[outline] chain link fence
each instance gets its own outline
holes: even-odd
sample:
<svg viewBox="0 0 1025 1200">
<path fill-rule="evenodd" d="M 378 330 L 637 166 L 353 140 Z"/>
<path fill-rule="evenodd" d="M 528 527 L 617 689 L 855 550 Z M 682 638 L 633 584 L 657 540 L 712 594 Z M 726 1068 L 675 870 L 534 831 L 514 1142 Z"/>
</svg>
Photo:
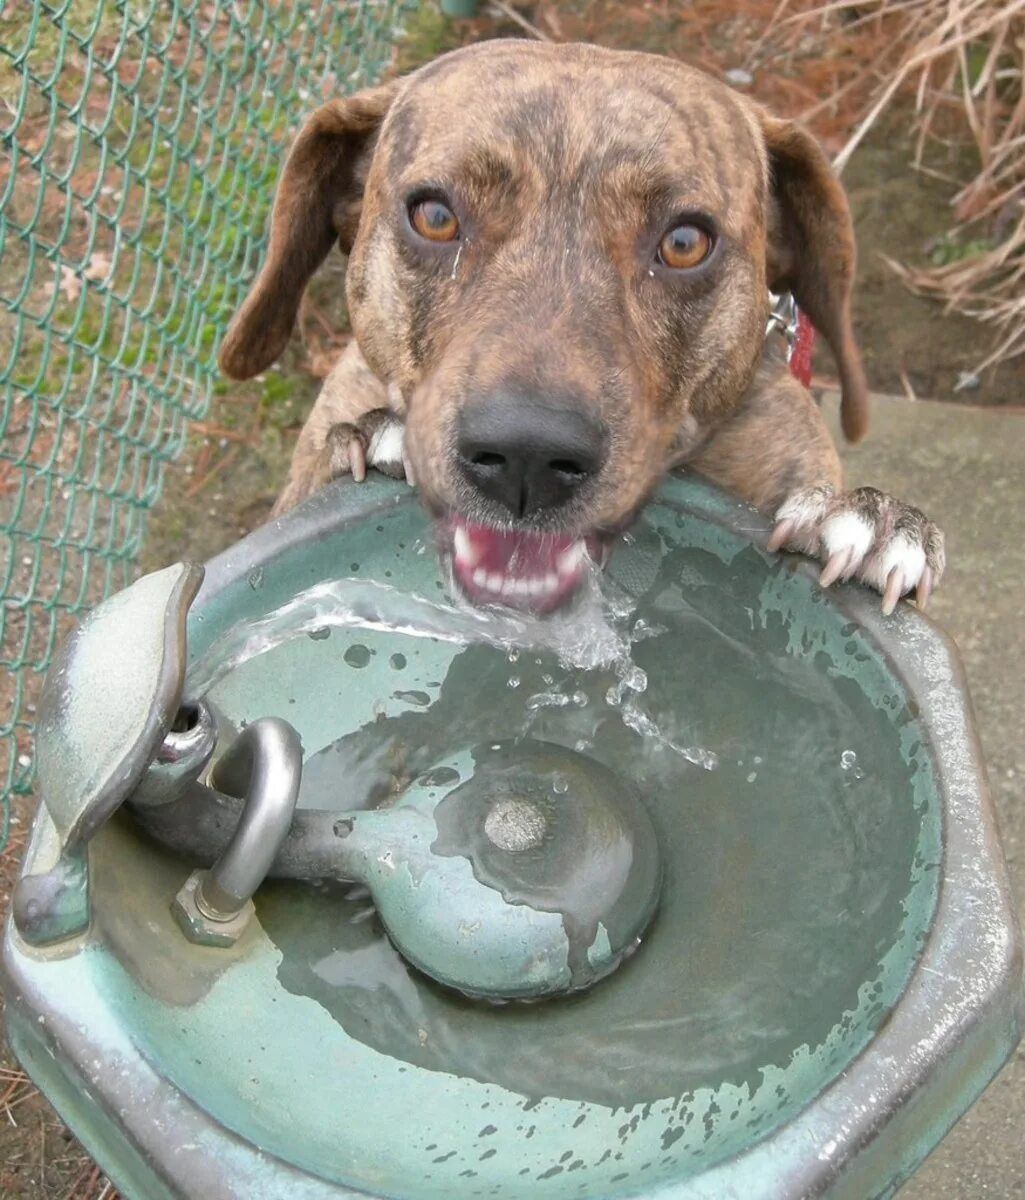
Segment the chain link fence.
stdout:
<svg viewBox="0 0 1025 1200">
<path fill-rule="evenodd" d="M 182 454 L 190 423 L 203 417 L 210 401 L 219 338 L 261 259 L 273 188 L 285 149 L 302 117 L 322 99 L 355 89 L 389 66 L 399 20 L 415 5 L 402 0 L 0 0 L 0 660 L 0 849 L 6 841 L 11 794 L 29 790 L 33 781 L 31 738 L 35 699 L 57 641 L 71 618 L 132 579 L 149 511 L 159 497 L 165 466 Z"/>
</svg>

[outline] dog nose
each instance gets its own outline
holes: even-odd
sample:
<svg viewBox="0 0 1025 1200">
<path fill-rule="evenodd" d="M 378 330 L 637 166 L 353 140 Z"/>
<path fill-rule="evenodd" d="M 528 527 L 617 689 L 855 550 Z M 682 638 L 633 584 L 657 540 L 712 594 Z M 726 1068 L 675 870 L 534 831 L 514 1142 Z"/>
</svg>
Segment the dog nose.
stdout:
<svg viewBox="0 0 1025 1200">
<path fill-rule="evenodd" d="M 562 506 L 602 467 L 605 454 L 605 436 L 602 426 L 578 406 L 506 393 L 466 406 L 459 418 L 457 447 L 462 474 L 478 491 L 519 518 Z"/>
</svg>

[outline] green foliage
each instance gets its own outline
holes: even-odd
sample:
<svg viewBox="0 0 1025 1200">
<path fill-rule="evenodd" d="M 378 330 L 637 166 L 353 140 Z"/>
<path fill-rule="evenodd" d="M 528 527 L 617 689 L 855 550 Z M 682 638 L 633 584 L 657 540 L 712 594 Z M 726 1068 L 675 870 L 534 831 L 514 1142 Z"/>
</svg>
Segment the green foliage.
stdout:
<svg viewBox="0 0 1025 1200">
<path fill-rule="evenodd" d="M 941 267 L 975 257 L 992 249 L 991 241 L 976 238 L 962 241 L 956 235 L 948 234 L 936 241 L 932 246 L 929 253 L 930 264 L 934 267 Z"/>
<path fill-rule="evenodd" d="M 443 14 L 434 2 L 422 3 L 413 13 L 405 23 L 403 40 L 398 49 L 398 69 L 403 73 L 407 73 L 430 61 L 439 55 L 454 49 L 462 44 L 463 39 L 451 20 Z"/>
</svg>

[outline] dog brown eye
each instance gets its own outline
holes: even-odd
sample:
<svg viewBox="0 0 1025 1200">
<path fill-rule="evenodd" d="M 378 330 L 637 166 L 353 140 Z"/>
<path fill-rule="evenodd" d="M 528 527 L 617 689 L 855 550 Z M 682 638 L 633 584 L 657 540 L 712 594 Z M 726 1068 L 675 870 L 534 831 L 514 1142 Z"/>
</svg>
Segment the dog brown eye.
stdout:
<svg viewBox="0 0 1025 1200">
<path fill-rule="evenodd" d="M 435 200 L 424 200 L 416 203 L 410 208 L 410 221 L 416 232 L 425 239 L 436 242 L 449 242 L 455 240 L 459 233 L 459 223 L 453 212 L 444 204 Z"/>
<path fill-rule="evenodd" d="M 711 236 L 703 229 L 698 226 L 690 224 L 682 224 L 671 230 L 663 236 L 659 246 L 658 257 L 663 264 L 674 269 L 690 269 L 696 267 L 708 257 L 713 245 Z"/>
</svg>

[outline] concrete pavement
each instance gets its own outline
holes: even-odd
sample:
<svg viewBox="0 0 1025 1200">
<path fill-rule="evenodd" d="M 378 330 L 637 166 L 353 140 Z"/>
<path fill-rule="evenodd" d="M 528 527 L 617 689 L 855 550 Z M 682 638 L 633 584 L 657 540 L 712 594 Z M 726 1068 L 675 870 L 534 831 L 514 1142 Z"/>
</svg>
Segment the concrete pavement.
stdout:
<svg viewBox="0 0 1025 1200">
<path fill-rule="evenodd" d="M 870 435 L 863 444 L 842 451 L 849 485 L 871 484 L 917 505 L 935 519 L 946 532 L 948 570 L 929 611 L 955 638 L 965 662 L 1019 913 L 1025 914 L 1025 409 L 995 409 L 877 398 Z M 1020 1048 L 1012 1061 L 901 1192 L 901 1200 L 1021 1200 L 1025 1195 L 1025 1048 Z M 837 427 L 835 398 L 823 402 L 835 431 Z"/>
</svg>

